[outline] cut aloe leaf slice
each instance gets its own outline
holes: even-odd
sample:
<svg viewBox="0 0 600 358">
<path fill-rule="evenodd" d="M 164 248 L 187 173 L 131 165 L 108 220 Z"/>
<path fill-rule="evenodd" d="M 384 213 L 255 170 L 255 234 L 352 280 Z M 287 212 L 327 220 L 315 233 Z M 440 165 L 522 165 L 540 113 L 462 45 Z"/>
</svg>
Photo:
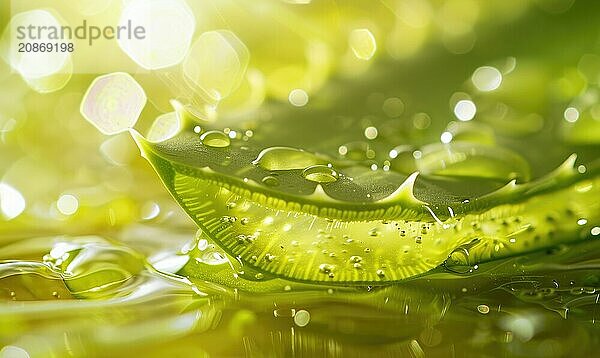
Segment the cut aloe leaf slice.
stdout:
<svg viewBox="0 0 600 358">
<path fill-rule="evenodd" d="M 583 175 L 574 169 L 575 156 L 570 157 L 562 166 L 546 176 L 528 183 L 519 184 L 514 180 L 496 191 L 462 200 L 415 173 L 408 176 L 390 171 L 374 170 L 347 162 L 337 162 L 325 156 L 293 148 L 258 148 L 251 141 L 231 140 L 222 132 L 195 133 L 189 129 L 166 141 L 151 143 L 132 130 L 133 135 L 143 155 L 153 166 L 172 195 L 209 238 L 231 255 L 258 272 L 294 280 L 318 283 L 371 284 L 398 281 L 424 273 L 441 264 L 457 250 L 467 252 L 468 262 L 488 260 L 591 237 L 591 231 L 600 221 L 599 184 L 598 169 L 590 166 Z"/>
</svg>

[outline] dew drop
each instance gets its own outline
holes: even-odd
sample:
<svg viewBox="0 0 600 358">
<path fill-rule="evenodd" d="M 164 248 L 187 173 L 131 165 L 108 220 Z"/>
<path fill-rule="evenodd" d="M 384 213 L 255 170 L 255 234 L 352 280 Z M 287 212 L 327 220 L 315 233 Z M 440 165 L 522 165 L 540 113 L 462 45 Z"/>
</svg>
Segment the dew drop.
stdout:
<svg viewBox="0 0 600 358">
<path fill-rule="evenodd" d="M 330 264 L 324 264 L 326 263 L 319 265 L 319 268 L 320 272 L 325 273 L 331 273 L 334 268 L 334 266 Z"/>
<path fill-rule="evenodd" d="M 315 165 L 307 168 L 302 172 L 303 177 L 308 180 L 319 183 L 329 183 L 337 181 L 338 176 L 337 172 L 327 166 L 323 165 Z"/>
<path fill-rule="evenodd" d="M 274 218 L 271 216 L 269 216 L 264 219 L 263 220 L 263 224 L 266 225 L 270 225 L 274 222 Z"/>
<path fill-rule="evenodd" d="M 279 185 L 279 181 L 276 177 L 272 176 L 267 176 L 262 179 L 262 181 L 263 183 L 269 186 L 277 186 Z"/>
<path fill-rule="evenodd" d="M 227 147 L 231 144 L 230 139 L 225 133 L 218 131 L 208 131 L 201 135 L 200 139 L 204 145 L 211 147 L 218 148 L 222 148 Z"/>
<path fill-rule="evenodd" d="M 454 271 L 456 267 L 467 266 L 469 263 L 469 258 L 470 254 L 467 247 L 461 246 L 452 251 L 445 263 L 446 267 L 450 268 Z"/>
<path fill-rule="evenodd" d="M 237 221 L 237 217 L 233 216 L 223 216 L 222 218 L 221 216 L 221 221 L 225 223 L 235 223 L 233 222 Z"/>
<path fill-rule="evenodd" d="M 267 170 L 285 170 L 302 169 L 316 165 L 324 165 L 328 163 L 313 154 L 299 149 L 288 147 L 272 147 L 263 150 L 253 162 L 253 164 L 257 165 Z"/>
<path fill-rule="evenodd" d="M 385 275 L 385 272 L 382 270 L 380 269 L 376 271 L 377 276 L 382 277 L 386 276 Z"/>
<path fill-rule="evenodd" d="M 271 262 L 275 260 L 276 256 L 269 253 L 268 252 L 265 256 L 265 260 L 269 262 Z"/>
<path fill-rule="evenodd" d="M 423 146 L 415 163 L 418 171 L 424 174 L 442 175 L 452 177 L 471 177 L 495 179 L 502 181 L 516 179 L 528 180 L 530 173 L 529 163 L 517 153 L 505 148 L 460 141 L 456 142 L 452 141 L 446 144 L 436 143 Z"/>
<path fill-rule="evenodd" d="M 208 241 L 205 239 L 200 239 L 198 242 L 197 246 L 200 251 L 204 251 L 205 250 L 208 248 Z"/>
</svg>

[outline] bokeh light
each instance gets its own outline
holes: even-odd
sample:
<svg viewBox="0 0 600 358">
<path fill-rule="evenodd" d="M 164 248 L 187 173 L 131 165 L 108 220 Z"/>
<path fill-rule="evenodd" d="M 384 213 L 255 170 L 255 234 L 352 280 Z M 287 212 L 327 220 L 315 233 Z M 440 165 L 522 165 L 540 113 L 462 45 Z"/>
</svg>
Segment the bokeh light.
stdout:
<svg viewBox="0 0 600 358">
<path fill-rule="evenodd" d="M 81 112 L 85 119 L 96 127 L 103 133 L 109 135 L 116 134 L 127 130 L 133 127 L 137 121 L 143 108 L 146 103 L 146 95 L 140 85 L 127 73 L 114 73 L 97 77 L 88 88 L 81 105 Z"/>
<path fill-rule="evenodd" d="M 6 220 L 10 220 L 15 218 L 21 214 L 25 210 L 26 206 L 25 200 L 20 192 L 14 188 L 9 185 L 5 183 L 0 182 L 0 210 L 3 216 Z"/>
<path fill-rule="evenodd" d="M 129 27 L 133 24 L 144 29 L 143 35 L 135 36 L 130 35 L 118 38 L 119 45 L 126 54 L 141 67 L 152 70 L 160 69 L 177 65 L 183 60 L 189 49 L 196 25 L 195 18 L 191 10 L 184 0 L 132 0 L 126 2 L 118 26 Z"/>
<path fill-rule="evenodd" d="M 214 100 L 218 101 L 230 95 L 234 90 L 238 88 L 246 72 L 249 60 L 249 51 L 242 41 L 231 31 L 223 30 L 204 32 L 195 40 L 186 59 L 183 64 L 183 69 L 186 77 L 201 88 Z"/>
<path fill-rule="evenodd" d="M 475 105 L 472 101 L 468 100 L 461 100 L 456 103 L 454 109 L 454 113 L 457 118 L 461 121 L 469 121 L 473 119 L 476 113 L 477 109 Z"/>
</svg>

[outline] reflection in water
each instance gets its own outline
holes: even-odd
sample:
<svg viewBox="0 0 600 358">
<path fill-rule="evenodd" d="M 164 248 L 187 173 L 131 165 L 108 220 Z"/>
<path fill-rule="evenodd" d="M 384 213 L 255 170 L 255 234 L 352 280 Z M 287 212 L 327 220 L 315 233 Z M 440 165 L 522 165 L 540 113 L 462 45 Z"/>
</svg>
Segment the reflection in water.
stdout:
<svg viewBox="0 0 600 358">
<path fill-rule="evenodd" d="M 591 248 L 594 242 L 485 263 L 466 269 L 457 261 L 448 260 L 445 265 L 424 276 L 390 286 L 355 288 L 301 284 L 265 277 L 256 293 L 256 281 L 250 286 L 244 286 L 239 263 L 233 263 L 200 233 L 195 243 L 183 242 L 179 253 L 158 247 L 143 254 L 121 244 L 99 237 L 66 237 L 21 239 L 3 246 L 1 259 L 12 258 L 0 264 L 0 282 L 9 289 L 0 292 L 4 300 L 0 307 L 1 344 L 9 351 L 21 349 L 31 356 L 86 356 L 92 354 L 139 354 L 159 356 L 176 351 L 187 355 L 236 356 L 316 356 L 403 355 L 416 357 L 496 353 L 532 356 L 584 355 L 590 353 L 598 338 L 594 326 L 597 316 L 600 260 Z M 205 260 L 195 260 L 207 273 L 206 279 L 190 279 L 181 275 L 158 271 L 157 266 L 171 272 L 191 250 L 203 250 Z M 156 237 L 147 236 L 148 248 Z M 148 263 L 146 257 L 153 257 L 154 267 Z M 139 232 L 153 233 L 150 226 Z M 154 236 L 165 234 L 160 230 L 154 230 Z"/>
</svg>

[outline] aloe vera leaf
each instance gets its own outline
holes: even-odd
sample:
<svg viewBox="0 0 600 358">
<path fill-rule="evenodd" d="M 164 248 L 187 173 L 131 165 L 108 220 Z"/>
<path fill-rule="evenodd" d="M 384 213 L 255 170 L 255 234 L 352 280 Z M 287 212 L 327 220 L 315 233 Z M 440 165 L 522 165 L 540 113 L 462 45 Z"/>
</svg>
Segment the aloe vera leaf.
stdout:
<svg viewBox="0 0 600 358">
<path fill-rule="evenodd" d="M 307 180 L 305 170 L 295 168 L 293 161 L 298 160 L 302 166 L 318 163 L 325 158 L 305 152 L 287 151 L 295 155 L 280 171 L 279 164 L 260 164 L 261 151 L 244 143 L 234 143 L 221 147 L 213 147 L 187 131 L 162 143 L 150 143 L 138 134 L 132 132 L 143 154 L 153 166 L 172 195 L 206 234 L 228 253 L 258 271 L 292 280 L 320 283 L 381 283 L 402 280 L 428 271 L 444 262 L 453 251 L 463 245 L 471 244 L 469 255 L 482 261 L 590 237 L 590 227 L 598 223 L 600 215 L 600 204 L 596 199 L 600 182 L 596 169 L 591 167 L 583 175 L 573 168 L 575 157 L 571 157 L 557 170 L 533 182 L 518 184 L 514 181 L 497 191 L 463 203 L 455 201 L 451 197 L 415 196 L 416 173 L 407 178 L 392 172 L 362 170 L 356 167 L 339 167 L 332 159 L 330 168 L 335 174 L 336 180 L 323 179 Z M 270 182 L 265 177 L 272 177 L 278 183 Z"/>
</svg>

